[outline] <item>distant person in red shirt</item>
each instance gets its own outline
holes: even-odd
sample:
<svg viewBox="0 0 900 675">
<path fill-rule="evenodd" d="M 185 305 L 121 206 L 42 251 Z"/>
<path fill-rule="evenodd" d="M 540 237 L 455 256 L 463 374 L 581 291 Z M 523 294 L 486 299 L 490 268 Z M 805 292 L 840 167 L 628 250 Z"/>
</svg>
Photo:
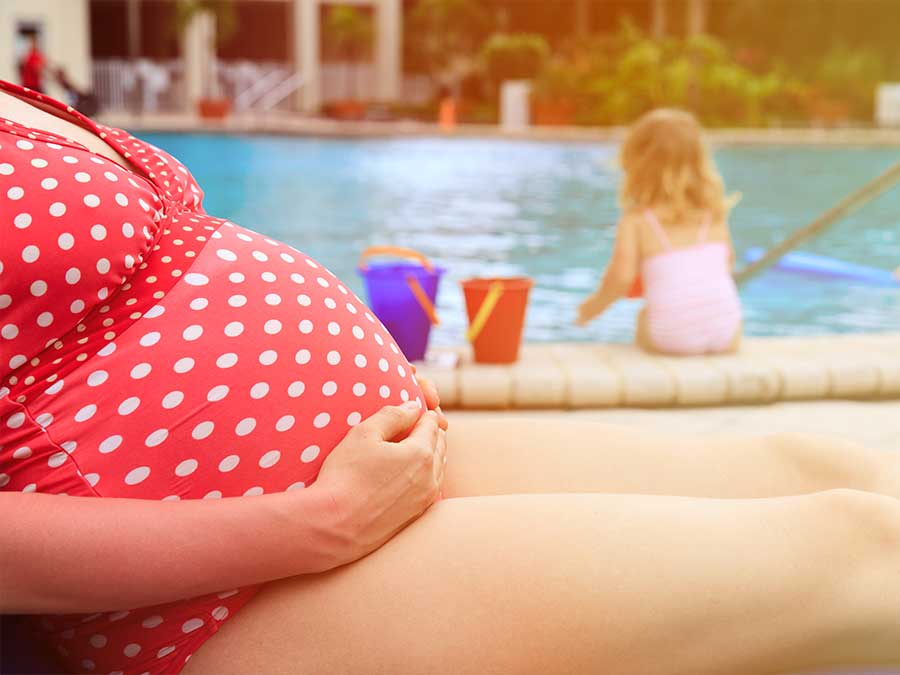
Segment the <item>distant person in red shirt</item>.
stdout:
<svg viewBox="0 0 900 675">
<path fill-rule="evenodd" d="M 46 62 L 45 58 L 38 47 L 38 36 L 36 32 L 28 33 L 30 44 L 30 48 L 28 52 L 19 63 L 20 77 L 22 85 L 28 88 L 39 92 L 43 92 L 43 72 Z"/>
</svg>

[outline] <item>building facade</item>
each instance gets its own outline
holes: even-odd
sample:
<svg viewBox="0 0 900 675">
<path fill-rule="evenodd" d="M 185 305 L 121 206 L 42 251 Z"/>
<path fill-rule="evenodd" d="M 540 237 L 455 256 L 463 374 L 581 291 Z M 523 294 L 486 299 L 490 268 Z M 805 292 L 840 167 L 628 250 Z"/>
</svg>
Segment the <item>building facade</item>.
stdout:
<svg viewBox="0 0 900 675">
<path fill-rule="evenodd" d="M 39 48 L 47 59 L 51 71 L 58 67 L 63 67 L 68 77 L 78 86 L 88 86 L 91 81 L 91 53 L 89 0 L 1 0 L 0 5 L 0 79 L 19 82 L 19 63 L 28 47 L 27 34 L 34 33 L 37 37 Z M 46 81 L 48 93 L 62 98 L 65 92 L 48 77 Z"/>
</svg>

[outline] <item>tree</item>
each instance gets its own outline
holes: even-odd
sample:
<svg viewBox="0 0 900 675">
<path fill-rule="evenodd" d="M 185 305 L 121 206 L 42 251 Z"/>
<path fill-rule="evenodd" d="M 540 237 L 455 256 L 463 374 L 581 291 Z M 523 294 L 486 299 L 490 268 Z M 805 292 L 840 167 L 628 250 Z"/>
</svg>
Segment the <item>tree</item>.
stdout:
<svg viewBox="0 0 900 675">
<path fill-rule="evenodd" d="M 424 61 L 429 72 L 441 83 L 455 86 L 475 68 L 478 50 L 494 26 L 491 15 L 478 0 L 421 0 L 412 13 L 406 33 L 411 41 L 416 56 Z"/>
<path fill-rule="evenodd" d="M 347 6 L 334 6 L 329 9 L 324 28 L 324 34 L 325 42 L 331 54 L 351 65 L 355 65 L 371 52 L 374 34 L 371 17 L 367 14 L 355 7 Z M 348 67 L 345 71 L 348 92 L 351 99 L 355 98 L 355 81 Z"/>
</svg>

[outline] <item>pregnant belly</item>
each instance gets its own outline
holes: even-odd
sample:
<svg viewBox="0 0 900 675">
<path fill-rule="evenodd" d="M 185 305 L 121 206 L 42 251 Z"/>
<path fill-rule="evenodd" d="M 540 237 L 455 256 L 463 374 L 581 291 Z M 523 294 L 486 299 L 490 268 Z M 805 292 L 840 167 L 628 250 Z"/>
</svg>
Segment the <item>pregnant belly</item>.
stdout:
<svg viewBox="0 0 900 675">
<path fill-rule="evenodd" d="M 408 364 L 387 331 L 358 298 L 322 266 L 292 248 L 248 230 L 204 216 L 188 214 L 174 220 L 145 266 L 84 332 L 99 349 L 90 352 L 76 368 L 53 382 L 33 405 L 35 415 L 51 421 L 45 432 L 70 455 L 79 475 L 98 495 L 163 499 L 229 497 L 299 488 L 314 481 L 324 459 L 351 427 L 385 405 L 423 398 Z"/>
</svg>

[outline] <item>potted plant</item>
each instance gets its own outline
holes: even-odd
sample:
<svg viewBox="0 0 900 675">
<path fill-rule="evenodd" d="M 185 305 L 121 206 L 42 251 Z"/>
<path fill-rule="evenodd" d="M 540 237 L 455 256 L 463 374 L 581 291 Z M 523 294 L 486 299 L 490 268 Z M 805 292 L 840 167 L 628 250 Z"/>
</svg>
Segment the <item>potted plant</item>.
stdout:
<svg viewBox="0 0 900 675">
<path fill-rule="evenodd" d="M 355 84 L 355 66 L 370 54 L 373 41 L 373 30 L 371 16 L 358 8 L 350 6 L 334 6 L 329 9 L 323 30 L 324 40 L 331 55 L 341 60 L 344 64 L 346 98 L 327 105 L 327 112 L 333 117 L 343 120 L 360 120 L 365 116 L 366 110 L 365 104 L 358 99 Z"/>
<path fill-rule="evenodd" d="M 523 33 L 515 34 L 498 33 L 490 37 L 482 47 L 482 57 L 486 71 L 493 82 L 500 86 L 500 122 L 504 129 L 512 131 L 520 130 L 530 124 L 530 99 L 531 81 L 541 69 L 549 55 L 549 48 L 544 38 L 540 35 Z"/>
<path fill-rule="evenodd" d="M 579 76 L 573 63 L 563 58 L 555 58 L 547 62 L 534 81 L 531 100 L 533 122 L 538 125 L 573 125 L 578 107 L 579 93 Z"/>
<path fill-rule="evenodd" d="M 217 46 L 229 40 L 236 30 L 237 18 L 233 0 L 178 0 L 175 6 L 174 22 L 176 32 L 183 37 L 191 24 L 205 16 L 209 16 L 212 24 L 207 36 L 207 43 L 204 48 L 202 71 L 204 75 L 203 94 L 196 102 L 197 111 L 200 117 L 210 119 L 221 119 L 227 116 L 231 107 L 230 101 L 222 95 L 218 77 Z"/>
<path fill-rule="evenodd" d="M 485 42 L 481 52 L 485 67 L 494 82 L 499 83 L 506 81 L 529 80 L 535 77 L 541 69 L 549 55 L 549 48 L 545 39 L 538 34 L 518 33 L 514 34 L 496 33 Z"/>
</svg>

